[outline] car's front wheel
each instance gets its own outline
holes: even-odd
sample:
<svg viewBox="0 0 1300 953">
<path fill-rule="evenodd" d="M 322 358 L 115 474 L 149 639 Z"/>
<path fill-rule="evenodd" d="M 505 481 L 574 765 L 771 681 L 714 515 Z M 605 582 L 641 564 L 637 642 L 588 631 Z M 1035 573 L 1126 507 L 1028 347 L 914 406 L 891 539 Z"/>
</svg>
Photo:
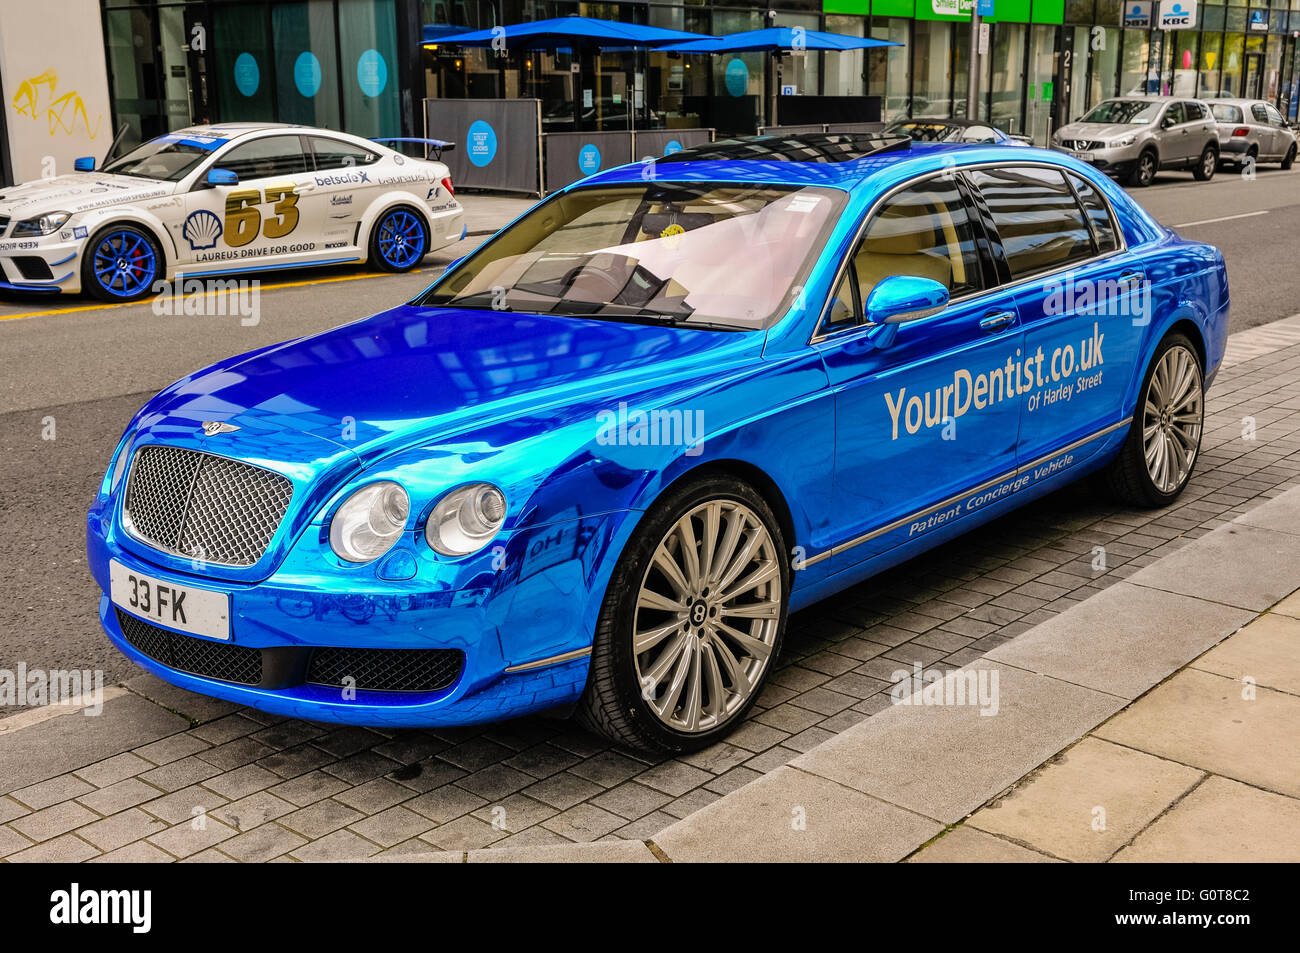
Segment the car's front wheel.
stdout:
<svg viewBox="0 0 1300 953">
<path fill-rule="evenodd" d="M 1153 151 L 1147 150 L 1140 154 L 1128 177 L 1128 185 L 1138 187 L 1146 187 L 1151 185 L 1158 170 L 1158 160 L 1156 155 Z"/>
<path fill-rule="evenodd" d="M 96 234 L 87 245 L 82 264 L 82 288 L 102 301 L 126 302 L 136 300 L 152 293 L 155 280 L 161 275 L 164 266 L 162 254 L 152 236 L 139 228 L 127 225 L 111 225 Z"/>
<path fill-rule="evenodd" d="M 420 263 L 428 249 L 428 233 L 422 217 L 412 209 L 401 206 L 383 212 L 372 230 L 370 261 L 373 266 L 385 271 L 396 272 L 409 271 Z"/>
<path fill-rule="evenodd" d="M 596 628 L 589 680 L 577 713 L 583 724 L 628 747 L 661 754 L 696 750 L 713 743 L 737 726 L 758 696 L 776 659 L 786 622 L 791 571 L 782 531 L 769 505 L 754 489 L 732 478 L 713 475 L 672 490 L 645 515 L 614 570 Z"/>
<path fill-rule="evenodd" d="M 1203 370 L 1196 348 L 1186 336 L 1174 332 L 1162 340 L 1143 381 L 1138 404 L 1128 436 L 1120 454 L 1105 473 L 1107 483 L 1119 498 L 1131 504 L 1156 507 L 1167 505 L 1179 496 L 1189 481 L 1199 453 L 1203 428 L 1204 398 Z"/>
</svg>

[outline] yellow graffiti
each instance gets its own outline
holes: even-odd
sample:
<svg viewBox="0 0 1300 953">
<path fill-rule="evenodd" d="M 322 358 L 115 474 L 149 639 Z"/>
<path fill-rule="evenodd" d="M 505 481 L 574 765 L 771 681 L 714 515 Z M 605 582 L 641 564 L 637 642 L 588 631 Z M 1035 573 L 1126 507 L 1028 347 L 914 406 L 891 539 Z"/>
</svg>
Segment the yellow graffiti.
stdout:
<svg viewBox="0 0 1300 953">
<path fill-rule="evenodd" d="M 77 90 L 71 90 L 55 98 L 59 76 L 55 70 L 47 70 L 41 74 L 30 77 L 22 82 L 12 100 L 12 106 L 18 115 L 28 115 L 32 120 L 47 119 L 49 135 L 53 136 L 60 130 L 71 136 L 79 120 L 92 140 L 96 138 L 103 118 L 102 113 L 96 118 L 92 129 L 84 100 Z M 41 88 L 47 89 L 42 97 Z"/>
</svg>

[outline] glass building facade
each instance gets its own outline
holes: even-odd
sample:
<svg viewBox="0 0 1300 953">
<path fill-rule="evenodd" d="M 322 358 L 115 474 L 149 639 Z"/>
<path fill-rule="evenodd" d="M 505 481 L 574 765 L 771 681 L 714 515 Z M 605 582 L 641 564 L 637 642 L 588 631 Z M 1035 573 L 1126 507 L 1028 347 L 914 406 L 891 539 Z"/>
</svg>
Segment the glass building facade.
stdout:
<svg viewBox="0 0 1300 953">
<path fill-rule="evenodd" d="M 758 0 L 592 3 L 555 0 L 102 0 L 115 119 L 133 141 L 198 121 L 273 120 L 323 125 L 367 136 L 422 135 L 421 98 L 539 98 L 545 130 L 714 127 L 721 133 L 746 133 L 771 123 L 769 89 L 796 96 L 878 97 L 883 118 L 965 114 L 970 52 L 967 0 Z M 1259 97 L 1273 102 L 1290 118 L 1297 119 L 1299 0 L 1240 0 L 1200 4 L 1196 29 L 1169 31 L 1125 27 L 1121 0 L 995 0 L 987 56 L 982 57 L 978 117 L 1044 144 L 1051 132 L 1108 96 L 1133 93 Z M 510 52 L 457 48 L 439 40 L 457 31 L 574 14 L 719 35 L 769 26 L 795 26 L 896 41 L 901 47 L 774 58 L 760 52 L 706 56 L 640 51 L 574 55 L 564 51 Z"/>
</svg>

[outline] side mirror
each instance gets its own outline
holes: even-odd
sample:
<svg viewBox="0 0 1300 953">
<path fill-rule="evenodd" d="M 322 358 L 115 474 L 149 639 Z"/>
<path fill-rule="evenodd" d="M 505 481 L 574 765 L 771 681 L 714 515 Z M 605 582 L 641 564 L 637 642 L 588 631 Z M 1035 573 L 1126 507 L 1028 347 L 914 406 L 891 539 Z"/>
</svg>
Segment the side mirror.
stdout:
<svg viewBox="0 0 1300 953">
<path fill-rule="evenodd" d="M 239 184 L 239 176 L 234 172 L 226 169 L 216 168 L 209 169 L 206 179 L 206 184 L 210 186 L 233 186 Z"/>
<path fill-rule="evenodd" d="M 88 156 L 86 157 L 79 157 L 74 160 L 74 170 L 80 172 L 91 172 L 95 170 L 95 159 Z"/>
<path fill-rule="evenodd" d="M 867 321 L 874 325 L 899 324 L 927 317 L 942 311 L 949 301 L 949 292 L 945 286 L 931 279 L 902 275 L 893 275 L 885 278 L 875 285 L 867 296 L 864 308 Z"/>
</svg>

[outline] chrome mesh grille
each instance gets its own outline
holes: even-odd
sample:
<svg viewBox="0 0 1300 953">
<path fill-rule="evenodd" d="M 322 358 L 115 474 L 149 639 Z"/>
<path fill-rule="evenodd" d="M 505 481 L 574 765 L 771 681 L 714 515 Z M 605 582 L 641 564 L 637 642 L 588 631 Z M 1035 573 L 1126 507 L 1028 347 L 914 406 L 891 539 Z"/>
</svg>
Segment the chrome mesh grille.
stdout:
<svg viewBox="0 0 1300 953">
<path fill-rule="evenodd" d="M 222 565 L 249 566 L 260 560 L 286 513 L 292 496 L 292 483 L 286 477 L 252 465 L 198 451 L 166 446 L 150 446 L 139 449 L 131 466 L 125 508 L 129 528 L 135 536 L 162 549 Z"/>
</svg>

